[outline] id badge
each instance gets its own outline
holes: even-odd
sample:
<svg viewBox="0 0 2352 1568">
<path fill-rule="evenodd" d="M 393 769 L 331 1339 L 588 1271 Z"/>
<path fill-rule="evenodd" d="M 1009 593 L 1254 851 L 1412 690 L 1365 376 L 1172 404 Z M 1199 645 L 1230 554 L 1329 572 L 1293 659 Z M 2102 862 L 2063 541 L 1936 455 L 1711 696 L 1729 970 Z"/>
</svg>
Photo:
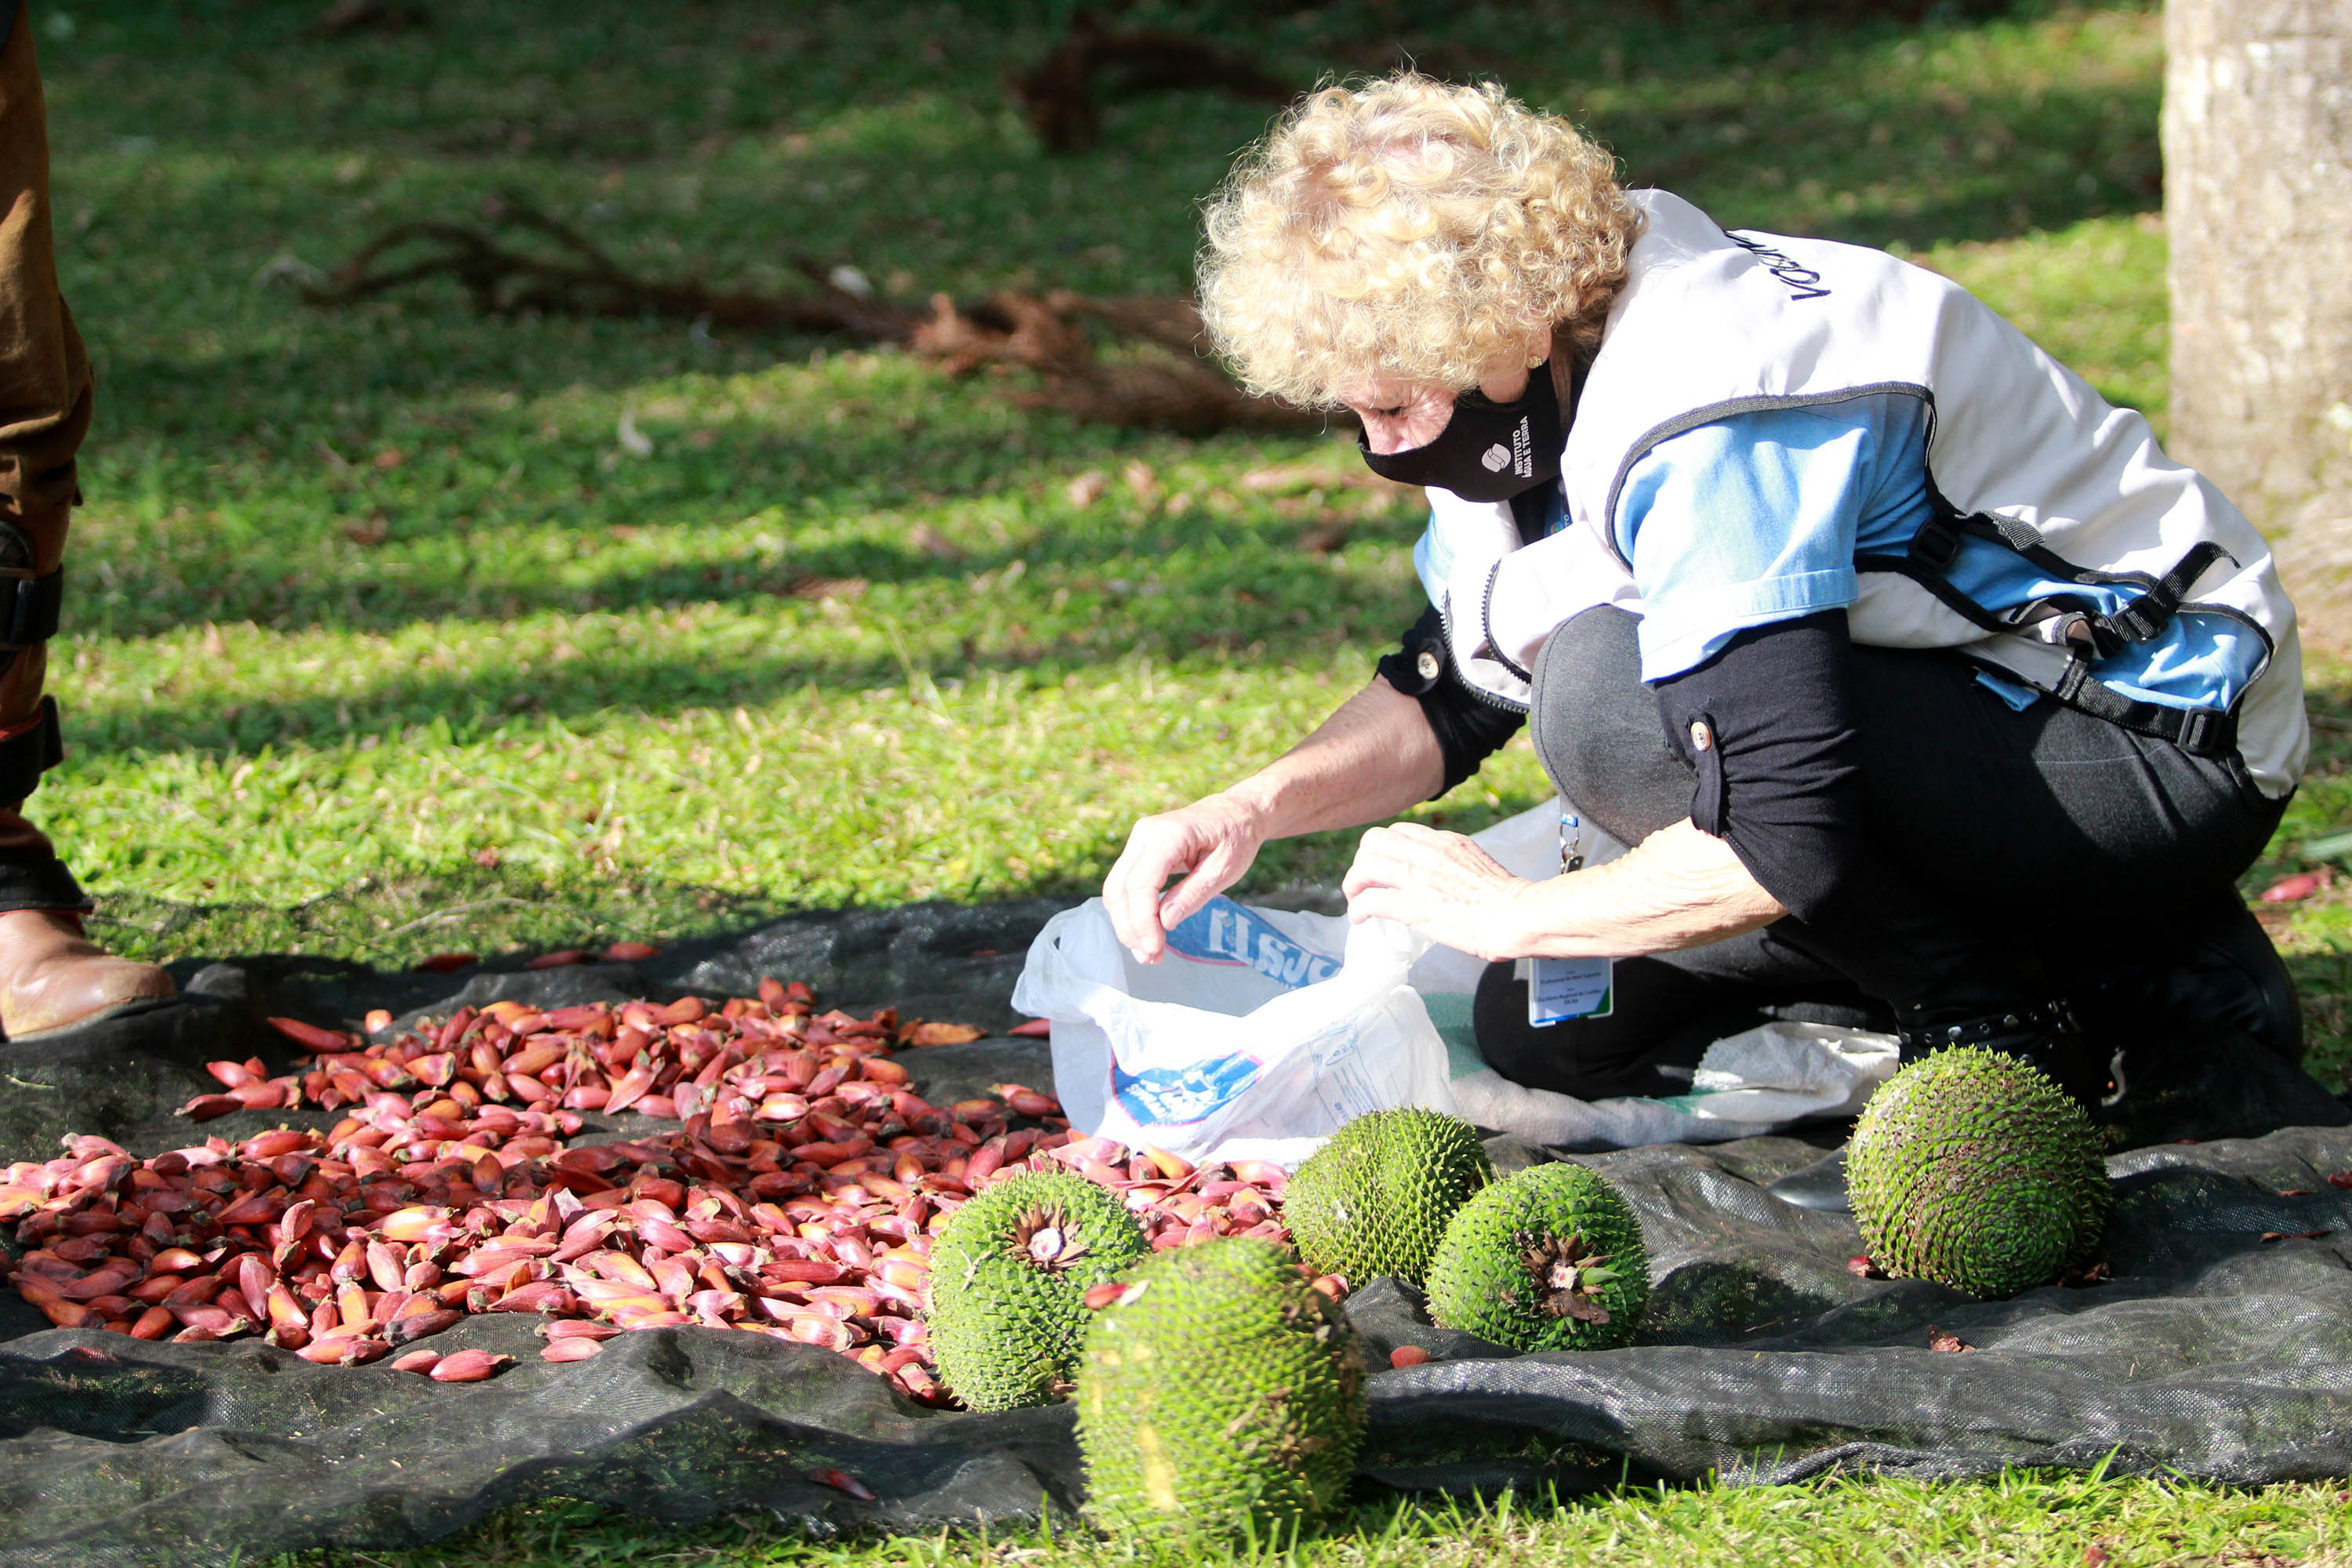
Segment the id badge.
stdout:
<svg viewBox="0 0 2352 1568">
<path fill-rule="evenodd" d="M 1612 984 L 1613 961 L 1606 957 L 1535 958 L 1517 960 L 1515 976 L 1527 980 L 1529 1026 L 1542 1028 L 1571 1018 L 1609 1016 L 1613 1005 Z M 1559 872 L 1564 876 L 1579 871 L 1585 864 L 1581 819 L 1572 811 L 1563 810 L 1559 821 Z"/>
<path fill-rule="evenodd" d="M 1528 1023 L 1541 1028 L 1567 1019 L 1608 1016 L 1613 1009 L 1612 984 L 1613 961 L 1606 957 L 1536 958 L 1528 960 Z"/>
</svg>

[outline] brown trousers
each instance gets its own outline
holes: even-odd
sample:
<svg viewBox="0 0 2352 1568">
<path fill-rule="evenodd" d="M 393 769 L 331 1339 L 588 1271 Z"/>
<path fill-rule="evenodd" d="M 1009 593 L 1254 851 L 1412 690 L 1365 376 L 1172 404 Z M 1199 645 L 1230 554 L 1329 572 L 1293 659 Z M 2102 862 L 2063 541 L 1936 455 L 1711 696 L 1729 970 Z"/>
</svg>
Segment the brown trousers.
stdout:
<svg viewBox="0 0 2352 1568">
<path fill-rule="evenodd" d="M 53 247 L 45 106 L 26 7 L 0 1 L 0 13 L 11 12 L 0 54 L 0 594 L 12 594 L 59 571 L 78 489 L 76 458 L 91 419 L 93 385 L 90 363 L 58 284 Z M 11 644 L 6 598 L 0 601 L 0 755 L 15 748 L 19 765 L 0 771 L 16 781 L 7 793 L 28 790 L 35 774 L 22 759 L 37 752 L 35 766 L 55 758 L 54 706 L 45 704 L 46 637 Z M 0 801 L 0 909 L 87 910 L 90 904 L 44 836 L 25 819 L 20 798 Z"/>
</svg>

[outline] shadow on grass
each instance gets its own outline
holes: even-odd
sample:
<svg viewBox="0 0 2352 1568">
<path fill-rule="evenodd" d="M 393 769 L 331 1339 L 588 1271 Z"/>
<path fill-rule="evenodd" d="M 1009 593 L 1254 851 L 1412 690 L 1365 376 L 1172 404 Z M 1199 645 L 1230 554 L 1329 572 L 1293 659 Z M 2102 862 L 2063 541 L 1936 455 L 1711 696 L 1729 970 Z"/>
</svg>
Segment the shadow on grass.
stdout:
<svg viewBox="0 0 2352 1568">
<path fill-rule="evenodd" d="M 163 8 L 128 8 L 52 49 L 49 67 L 66 124 L 118 125 L 163 161 L 91 176 L 110 188 L 92 247 L 117 231 L 140 252 L 245 272 L 285 246 L 323 260 L 385 223 L 416 217 L 467 218 L 479 196 L 516 181 L 645 268 L 712 273 L 797 252 L 909 274 L 918 293 L 973 268 L 999 278 L 1024 268 L 1082 289 L 1175 284 L 1195 239 L 1193 205 L 1265 119 L 1263 109 L 1199 93 L 1155 96 L 1113 108 L 1102 146 L 1078 156 L 1045 157 L 1010 113 L 1001 78 L 1050 44 L 1060 6 L 803 8 L 790 16 L 740 0 L 682 10 L 515 0 L 464 30 L 307 41 L 309 0 L 276 0 L 191 19 Z M 1467 11 L 1428 25 L 1429 40 L 1537 100 L 1575 113 L 1620 153 L 1636 183 L 1674 185 L 1733 221 L 1873 242 L 1991 238 L 2158 201 L 2155 73 L 2106 81 L 2070 81 L 2063 41 L 2029 48 L 2018 23 L 1918 29 L 1792 23 L 1741 0 L 1701 1 L 1670 25 L 1630 6 L 1572 5 L 1536 16 Z M 190 364 L 182 398 L 147 399 L 141 422 L 205 442 L 234 438 L 240 413 L 291 388 L 417 398 L 482 368 L 464 329 L 451 329 L 454 291 L 411 310 L 412 324 L 444 336 L 425 353 L 394 324 L 365 352 L 332 366 Z M 1225 39 L 1304 85 L 1360 65 L 1382 32 L 1377 6 L 1221 20 Z M 510 357 L 509 384 L 535 391 L 541 374 L 599 384 L 640 374 L 641 354 L 608 365 L 562 353 Z M 1927 51 L 1981 37 L 1995 58 L 1937 67 Z M 625 168 L 666 164 L 669 189 L 614 184 Z M 150 358 L 124 384 L 170 386 L 170 370 Z M 108 145 L 104 136 L 66 136 L 60 156 Z M 664 324 L 656 340 L 674 353 L 682 333 Z M 237 164 L 278 159 L 257 181 Z"/>
<path fill-rule="evenodd" d="M 289 907 L 255 901 L 186 902 L 99 887 L 91 933 L 112 952 L 156 962 L 268 953 L 307 953 L 399 970 L 436 953 L 470 952 L 507 968 L 529 955 L 567 948 L 600 948 L 618 940 L 670 942 L 748 930 L 815 906 L 753 892 L 689 886 L 643 875 L 546 877 L 519 868 L 467 867 L 413 876 L 367 878 Z M 1334 891 L 1354 854 L 1360 829 L 1299 836 L 1268 845 L 1234 897 L 1336 914 L 1345 907 Z M 1079 903 L 1100 891 L 1097 876 L 1049 875 L 972 889 L 956 901 L 985 903 L 1043 897 Z M 1422 818 L 1438 828 L 1472 834 L 1536 804 L 1515 791 L 1492 802 L 1453 800 Z M 856 897 L 858 907 L 888 902 Z"/>
<path fill-rule="evenodd" d="M 1116 500 L 1084 513 L 1057 499 L 1069 474 L 1129 459 L 1233 467 L 1301 446 L 1238 437 L 1196 446 L 1007 412 L 987 389 L 902 365 L 777 390 L 778 405 L 728 414 L 728 374 L 810 355 L 807 342 L 762 340 L 698 350 L 675 322 L 476 320 L 449 290 L 332 316 L 256 290 L 255 272 L 286 250 L 327 261 L 389 222 L 467 215 L 483 195 L 518 184 L 649 274 L 779 278 L 787 253 L 854 260 L 887 289 L 1065 284 L 1104 291 L 1183 286 L 1202 195 L 1266 118 L 1263 107 L 1187 92 L 1113 104 L 1094 152 L 1046 157 L 1007 106 L 1002 74 L 1044 53 L 1067 10 L 1045 0 L 781 8 L 750 0 L 649 8 L 610 0 L 518 0 L 434 31 L 306 38 L 315 0 L 254 0 L 233 6 L 85 7 L 47 36 L 68 286 L 107 363 L 91 489 L 116 531 L 79 555 L 70 629 L 131 639 L 207 621 L 396 634 L 416 625 L 593 612 L 646 616 L 642 641 L 597 664 L 399 670 L 356 694 L 205 699 L 166 713 L 117 699 L 77 708 L 76 742 L 93 749 L 239 749 L 464 714 L 638 712 L 995 669 L 1074 673 L 1129 654 L 1295 661 L 1340 640 L 1383 641 L 1416 596 L 1294 554 L 1298 521 L 1251 504 L 1212 521 L 1156 521 Z M 1671 24 L 1637 6 L 1464 7 L 1352 0 L 1292 10 L 1139 0 L 1133 22 L 1203 29 L 1299 84 L 1369 63 L 1363 50 L 1392 32 L 1578 118 L 1618 150 L 1633 179 L 1672 184 L 1733 222 L 1871 241 L 1989 238 L 2155 199 L 2157 77 L 2141 6 L 2018 7 L 2020 21 L 1839 27 L 1742 0 L 1685 0 Z M 719 658 L 663 648 L 652 616 L 688 605 L 758 606 L 805 578 L 865 579 L 875 592 L 851 616 L 906 623 L 899 653 L 780 614 L 776 645 Z M 984 506 L 1011 538 L 945 562 L 893 532 L 933 514 L 953 531 Z M 615 464 L 612 422 L 635 387 L 688 405 L 643 416 L 657 456 Z M 982 604 L 955 588 L 1018 558 L 1031 573 L 1024 592 Z M 612 537 L 652 526 L 680 534 L 657 561 Z M 746 515 L 772 513 L 781 549 L 744 542 Z M 1100 579 L 1151 575 L 1159 596 L 1119 595 Z M 1072 590 L 1067 607 L 1037 587 L 1051 570 Z M 698 523 L 738 531 L 698 545 Z"/>
<path fill-rule="evenodd" d="M 130 7 L 50 48 L 50 70 L 67 90 L 104 95 L 159 142 L 236 151 L 296 148 L 541 167 L 554 172 L 690 158 L 722 174 L 734 143 L 819 136 L 831 172 L 879 177 L 921 151 L 947 151 L 983 166 L 1012 155 L 1039 185 L 1088 184 L 1140 152 L 1165 166 L 1221 158 L 1265 121 L 1264 109 L 1202 93 L 1161 94 L 1110 106 L 1101 145 L 1087 153 L 1041 160 L 1025 132 L 1012 129 L 1003 77 L 1038 59 L 1059 38 L 1066 5 L 1021 3 L 790 8 L 731 0 L 651 11 L 616 0 L 518 0 L 483 12 L 454 40 L 445 30 L 310 37 L 310 0 L 257 0 L 221 13 Z M 1591 0 L 1542 8 L 1340 4 L 1298 9 L 1162 3 L 1126 7 L 1129 22 L 1202 31 L 1302 89 L 1391 58 L 1396 44 L 1446 75 L 1499 77 L 1521 93 L 1589 117 L 1643 181 L 1697 182 L 1710 196 L 1748 194 L 1763 207 L 1805 204 L 1794 187 L 1815 176 L 1831 191 L 1890 182 L 1934 187 L 1953 170 L 1994 174 L 2007 194 L 1933 197 L 1903 212 L 1847 213 L 1847 237 L 1983 238 L 2155 200 L 2155 81 L 2077 89 L 2028 59 L 2018 74 L 1934 70 L 1918 50 L 1954 38 L 2011 37 L 2055 9 L 2041 3 L 2010 6 L 2018 19 L 1849 24 L 1830 9 L 1732 0 L 1685 0 L 1672 12 Z M 960 148 L 925 148 L 893 132 L 893 107 L 926 98 L 951 105 L 967 122 Z M 139 60 L 172 60 L 170 79 L 142 76 Z M 2142 10 L 2127 3 L 2070 11 L 2074 23 L 2106 9 Z"/>
<path fill-rule="evenodd" d="M 1079 568 L 1120 558 L 1125 533 L 1032 502 L 1071 470 L 1172 449 L 1165 439 L 1009 414 L 984 390 L 895 372 L 873 395 L 827 384 L 839 426 L 814 404 L 662 430 L 656 459 L 611 468 L 614 410 L 500 416 L 482 400 L 615 391 L 808 354 L 806 342 L 769 341 L 697 351 L 676 323 L 477 321 L 449 290 L 331 317 L 254 290 L 253 270 L 287 247 L 327 258 L 392 220 L 468 215 L 480 196 L 518 181 L 647 272 L 730 278 L 792 253 L 849 258 L 913 294 L 953 278 L 1115 289 L 1181 287 L 1195 235 L 1194 205 L 1265 111 L 1199 93 L 1116 104 L 1095 152 L 1045 157 L 1006 107 L 1001 73 L 1042 53 L 1063 18 L 1049 4 L 793 8 L 719 0 L 683 10 L 517 0 L 453 30 L 310 39 L 310 0 L 262 0 L 222 11 L 154 7 L 90 12 L 50 49 L 69 287 L 107 359 L 105 419 L 92 454 L 93 495 L 176 518 L 106 558 L 111 588 L 75 601 L 76 625 L 129 637 L 206 620 L 384 631 L 445 617 L 663 606 L 759 597 L 803 573 L 912 584 L 955 574 L 879 541 L 797 545 L 801 530 L 846 515 L 1004 495 L 1054 537 L 1045 552 Z M 2067 41 L 2101 23 L 2094 7 L 2044 37 L 2031 25 L 1831 27 L 1738 0 L 1688 0 L 1671 26 L 1636 8 L 1573 4 L 1538 15 L 1339 4 L 1286 14 L 1144 4 L 1135 20 L 1206 27 L 1301 82 L 1364 62 L 1363 49 L 1397 26 L 1591 122 L 1641 181 L 1675 184 L 1731 221 L 1868 240 L 1993 237 L 2154 199 L 2156 73 Z M 612 527 L 708 522 L 773 507 L 794 550 L 788 571 L 734 558 L 599 571 L 592 555 Z M 1242 615 L 1201 635 L 1281 655 L 1297 642 Z M 507 545 L 522 531 L 576 538 L 577 560 Z M 1324 590 L 1309 574 L 1284 611 L 1321 614 Z M 1281 544 L 1244 527 L 1223 531 L 1234 546 Z M 572 706 L 632 700 L 607 689 L 562 699 Z"/>
<path fill-rule="evenodd" d="M 605 430 L 549 434 L 516 415 L 469 413 L 454 446 L 415 441 L 390 469 L 373 468 L 364 448 L 301 463 L 253 459 L 233 495 L 202 516 L 166 510 L 163 521 L 113 516 L 89 547 L 106 565 L 69 600 L 68 628 L 119 637 L 152 637 L 190 625 L 249 621 L 283 634 L 318 627 L 379 633 L 455 617 L 633 611 L 766 598 L 814 579 L 915 585 L 967 579 L 1021 562 L 1024 569 L 1179 571 L 1189 592 L 1307 587 L 1308 605 L 1326 604 L 1320 563 L 1292 549 L 1306 524 L 1339 521 L 1352 537 L 1409 541 L 1420 529 L 1418 510 L 1381 510 L 1335 487 L 1336 500 L 1233 499 L 1173 518 L 1131 501 L 1122 485 L 1095 506 L 1072 505 L 1064 495 L 1072 474 L 1150 459 L 1218 472 L 1325 446 L 1326 437 L 1262 442 L 1239 432 L 1202 443 L 1074 426 L 1064 416 L 1003 411 L 923 366 L 886 359 L 872 379 L 885 383 L 837 423 L 800 417 L 800 410 L 683 409 L 638 420 L 656 455 L 616 464 Z M 962 526 L 981 506 L 996 542 L 942 549 L 931 522 Z M 99 486 L 160 511 L 170 503 L 150 474 L 130 474 Z M 649 530 L 677 531 L 659 544 L 672 558 L 650 563 L 628 542 Z M 902 387 L 917 411 L 874 409 Z M 1166 558 L 1189 552 L 1201 566 L 1169 566 Z"/>
<path fill-rule="evenodd" d="M 551 888 L 536 879 L 484 871 L 392 879 L 369 879 L 289 908 L 248 902 L 192 905 L 131 893 L 104 893 L 91 924 L 93 934 L 114 952 L 153 961 L 265 953 L 311 953 L 399 970 L 435 953 L 469 953 L 501 962 L 562 948 L 600 947 L 616 941 L 670 940 L 749 929 L 792 910 L 758 896 L 634 880 Z"/>
</svg>

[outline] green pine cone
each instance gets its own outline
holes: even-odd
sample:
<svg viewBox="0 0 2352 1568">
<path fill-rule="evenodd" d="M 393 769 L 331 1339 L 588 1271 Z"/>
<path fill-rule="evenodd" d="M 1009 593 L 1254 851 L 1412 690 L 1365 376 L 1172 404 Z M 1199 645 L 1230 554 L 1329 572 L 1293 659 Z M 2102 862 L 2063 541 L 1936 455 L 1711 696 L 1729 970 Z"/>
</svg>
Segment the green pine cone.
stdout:
<svg viewBox="0 0 2352 1568">
<path fill-rule="evenodd" d="M 1231 1542 L 1286 1540 L 1306 1521 L 1337 1505 L 1347 1487 L 1366 1418 L 1362 1352 L 1352 1328 L 1284 1251 L 1262 1240 L 1233 1237 L 1153 1255 L 1132 1274 L 1123 1297 L 1098 1313 L 1087 1337 L 1077 1388 L 1078 1437 L 1087 1473 L 1089 1515 L 1114 1531 Z"/>
<path fill-rule="evenodd" d="M 1870 1258 L 1890 1276 L 1934 1280 L 1986 1299 L 2003 1299 L 2046 1282 L 2063 1267 L 2085 1260 L 2101 1238 L 2110 1203 L 2109 1184 L 2095 1131 L 2082 1109 L 2032 1064 L 1982 1048 L 1945 1049 L 1904 1068 L 1876 1091 L 1857 1124 L 1848 1150 L 1849 1197 Z"/>
<path fill-rule="evenodd" d="M 1428 1274 L 1428 1307 L 1435 1322 L 1524 1351 L 1612 1349 L 1630 1343 L 1650 1294 L 1648 1262 L 1639 1219 L 1616 1189 L 1601 1175 L 1578 1163 L 1556 1163 L 1529 1167 L 1481 1192 L 1462 1207 L 1448 1226 Z"/>
<path fill-rule="evenodd" d="M 1337 1273 L 1357 1286 L 1383 1274 L 1417 1285 L 1422 1284 L 1449 1220 L 1466 1199 L 1493 1180 L 1491 1165 L 1471 1123 L 1423 1109 L 1378 1110 L 1349 1121 L 1299 1167 L 1286 1190 L 1282 1214 L 1302 1258 L 1318 1273 Z"/>
<path fill-rule="evenodd" d="M 970 1408 L 989 1412 L 1051 1403 L 1069 1392 L 1089 1317 L 1083 1300 L 1087 1289 L 1116 1277 L 1150 1250 L 1143 1230 L 1117 1194 L 1074 1173 L 1021 1173 L 985 1188 L 955 1212 L 938 1233 L 933 1249 L 928 1317 L 940 1379 Z"/>
</svg>

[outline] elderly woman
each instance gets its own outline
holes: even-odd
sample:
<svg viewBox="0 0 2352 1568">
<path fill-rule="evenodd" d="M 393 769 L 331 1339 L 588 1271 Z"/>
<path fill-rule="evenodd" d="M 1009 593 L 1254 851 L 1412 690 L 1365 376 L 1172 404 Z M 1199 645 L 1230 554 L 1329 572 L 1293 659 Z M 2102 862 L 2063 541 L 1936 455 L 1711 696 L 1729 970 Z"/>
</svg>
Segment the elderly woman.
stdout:
<svg viewBox="0 0 2352 1568">
<path fill-rule="evenodd" d="M 2232 888 L 2277 825 L 2307 751 L 2295 622 L 2263 539 L 2206 479 L 2166 458 L 2139 414 L 2116 408 L 1958 286 L 1874 249 L 1725 229 L 1673 195 L 1620 189 L 1609 153 L 1502 93 L 1405 75 L 1307 98 L 1239 165 L 1208 211 L 1202 300 L 1216 341 L 1248 385 L 1303 405 L 1352 410 L 1372 469 L 1427 488 L 1433 517 L 1414 557 L 1431 605 L 1370 683 L 1285 757 L 1217 795 L 1138 823 L 1104 889 L 1120 940 L 1150 963 L 1171 928 L 1242 875 L 1266 839 L 1382 820 L 1462 781 L 1523 724 L 1563 797 L 1632 850 L 1610 864 L 1537 882 L 1512 877 L 1465 838 L 1408 823 L 1368 831 L 1344 885 L 1353 918 L 1387 917 L 1492 961 L 1475 1016 L 1481 1050 L 1508 1077 L 1584 1097 L 1682 1092 L 1707 1041 L 1771 1016 L 1870 1021 L 1899 1031 L 1906 1058 L 1960 1042 L 2027 1057 L 2084 1100 L 2105 1092 L 2115 1029 L 2152 1016 L 2221 1023 L 2292 1058 L 2301 1051 L 2293 987 Z M 1511 960 L 1585 955 L 1616 959 L 1613 1012 L 1537 1028 Z"/>
</svg>

